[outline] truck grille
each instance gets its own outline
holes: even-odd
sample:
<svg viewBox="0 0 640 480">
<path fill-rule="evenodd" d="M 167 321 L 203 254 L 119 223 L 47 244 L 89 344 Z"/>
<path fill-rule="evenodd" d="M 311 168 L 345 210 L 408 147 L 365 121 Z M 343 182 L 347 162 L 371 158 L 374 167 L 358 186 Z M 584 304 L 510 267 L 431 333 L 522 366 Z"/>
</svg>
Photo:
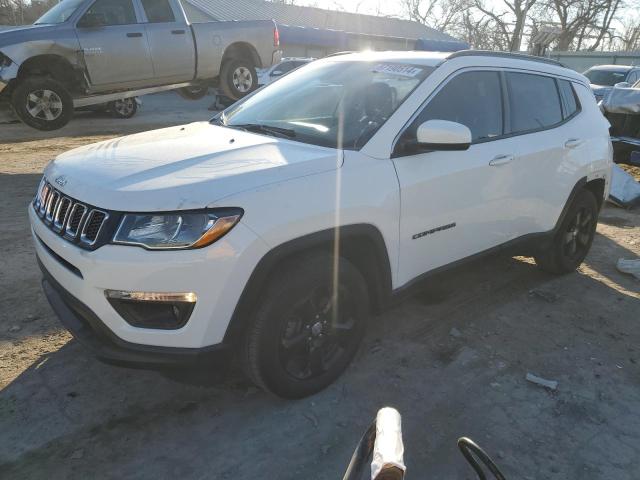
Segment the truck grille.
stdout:
<svg viewBox="0 0 640 480">
<path fill-rule="evenodd" d="M 78 201 L 65 195 L 43 179 L 33 202 L 33 208 L 43 222 L 53 231 L 61 235 L 67 240 L 85 248 L 95 248 L 97 243 L 107 224 L 110 217 L 109 213 Z"/>
</svg>

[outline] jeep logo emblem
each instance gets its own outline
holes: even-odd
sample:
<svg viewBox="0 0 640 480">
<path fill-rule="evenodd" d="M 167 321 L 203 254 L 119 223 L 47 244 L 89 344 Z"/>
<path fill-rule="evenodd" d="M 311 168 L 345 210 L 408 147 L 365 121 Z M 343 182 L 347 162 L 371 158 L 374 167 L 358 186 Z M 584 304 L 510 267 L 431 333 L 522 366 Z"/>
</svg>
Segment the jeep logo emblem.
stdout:
<svg viewBox="0 0 640 480">
<path fill-rule="evenodd" d="M 64 187 L 67 183 L 67 179 L 64 175 L 58 176 L 60 177 L 55 178 L 54 182 L 60 186 L 60 187 Z"/>
</svg>

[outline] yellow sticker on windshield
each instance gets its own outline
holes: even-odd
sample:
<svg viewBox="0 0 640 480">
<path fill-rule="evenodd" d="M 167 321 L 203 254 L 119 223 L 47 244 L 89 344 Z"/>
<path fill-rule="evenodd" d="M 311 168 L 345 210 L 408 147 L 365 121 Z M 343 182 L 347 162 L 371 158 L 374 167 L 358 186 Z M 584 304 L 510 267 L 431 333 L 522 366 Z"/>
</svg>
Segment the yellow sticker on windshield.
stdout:
<svg viewBox="0 0 640 480">
<path fill-rule="evenodd" d="M 424 69 L 411 65 L 401 64 L 377 64 L 372 71 L 375 73 L 384 73 L 413 78 L 420 74 Z"/>
</svg>

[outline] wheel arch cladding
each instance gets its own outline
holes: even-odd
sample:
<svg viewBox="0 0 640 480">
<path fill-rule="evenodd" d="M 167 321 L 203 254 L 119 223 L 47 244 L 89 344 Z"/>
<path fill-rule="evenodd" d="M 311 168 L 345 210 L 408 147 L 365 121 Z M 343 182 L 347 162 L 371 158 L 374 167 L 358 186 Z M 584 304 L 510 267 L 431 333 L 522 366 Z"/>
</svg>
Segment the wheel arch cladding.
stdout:
<svg viewBox="0 0 640 480">
<path fill-rule="evenodd" d="M 248 59 L 252 61 L 255 68 L 262 68 L 262 63 L 259 55 L 255 48 L 251 44 L 244 42 L 236 42 L 226 47 L 221 63 L 235 59 Z"/>
<path fill-rule="evenodd" d="M 598 204 L 598 208 L 600 209 L 604 202 L 605 182 L 604 178 L 597 178 L 599 179 L 594 179 L 586 183 L 585 188 L 593 193 L 595 197 Z"/>
<path fill-rule="evenodd" d="M 357 224 L 316 232 L 284 243 L 272 249 L 259 261 L 244 288 L 224 337 L 224 343 L 234 343 L 239 340 L 250 320 L 254 309 L 272 274 L 290 262 L 303 260 L 305 255 L 314 252 L 323 251 L 333 255 L 335 249 L 335 239 L 339 237 L 338 254 L 352 263 L 361 273 L 366 281 L 370 296 L 372 309 L 378 310 L 389 300 L 391 292 L 391 269 L 385 242 L 380 232 L 375 226 L 368 224 Z"/>
</svg>

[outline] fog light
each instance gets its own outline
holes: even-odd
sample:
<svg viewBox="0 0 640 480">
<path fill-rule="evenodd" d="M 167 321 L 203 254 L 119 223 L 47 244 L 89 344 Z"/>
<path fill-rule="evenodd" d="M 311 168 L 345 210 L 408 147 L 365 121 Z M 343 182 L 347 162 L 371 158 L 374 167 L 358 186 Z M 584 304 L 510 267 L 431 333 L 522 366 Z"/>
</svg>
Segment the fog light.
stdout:
<svg viewBox="0 0 640 480">
<path fill-rule="evenodd" d="M 184 293 L 166 293 L 105 290 L 105 296 L 114 309 L 126 322 L 135 327 L 142 328 L 163 329 L 168 330 L 181 328 L 186 324 L 193 310 L 197 299 L 196 294 L 192 292 Z"/>
</svg>

